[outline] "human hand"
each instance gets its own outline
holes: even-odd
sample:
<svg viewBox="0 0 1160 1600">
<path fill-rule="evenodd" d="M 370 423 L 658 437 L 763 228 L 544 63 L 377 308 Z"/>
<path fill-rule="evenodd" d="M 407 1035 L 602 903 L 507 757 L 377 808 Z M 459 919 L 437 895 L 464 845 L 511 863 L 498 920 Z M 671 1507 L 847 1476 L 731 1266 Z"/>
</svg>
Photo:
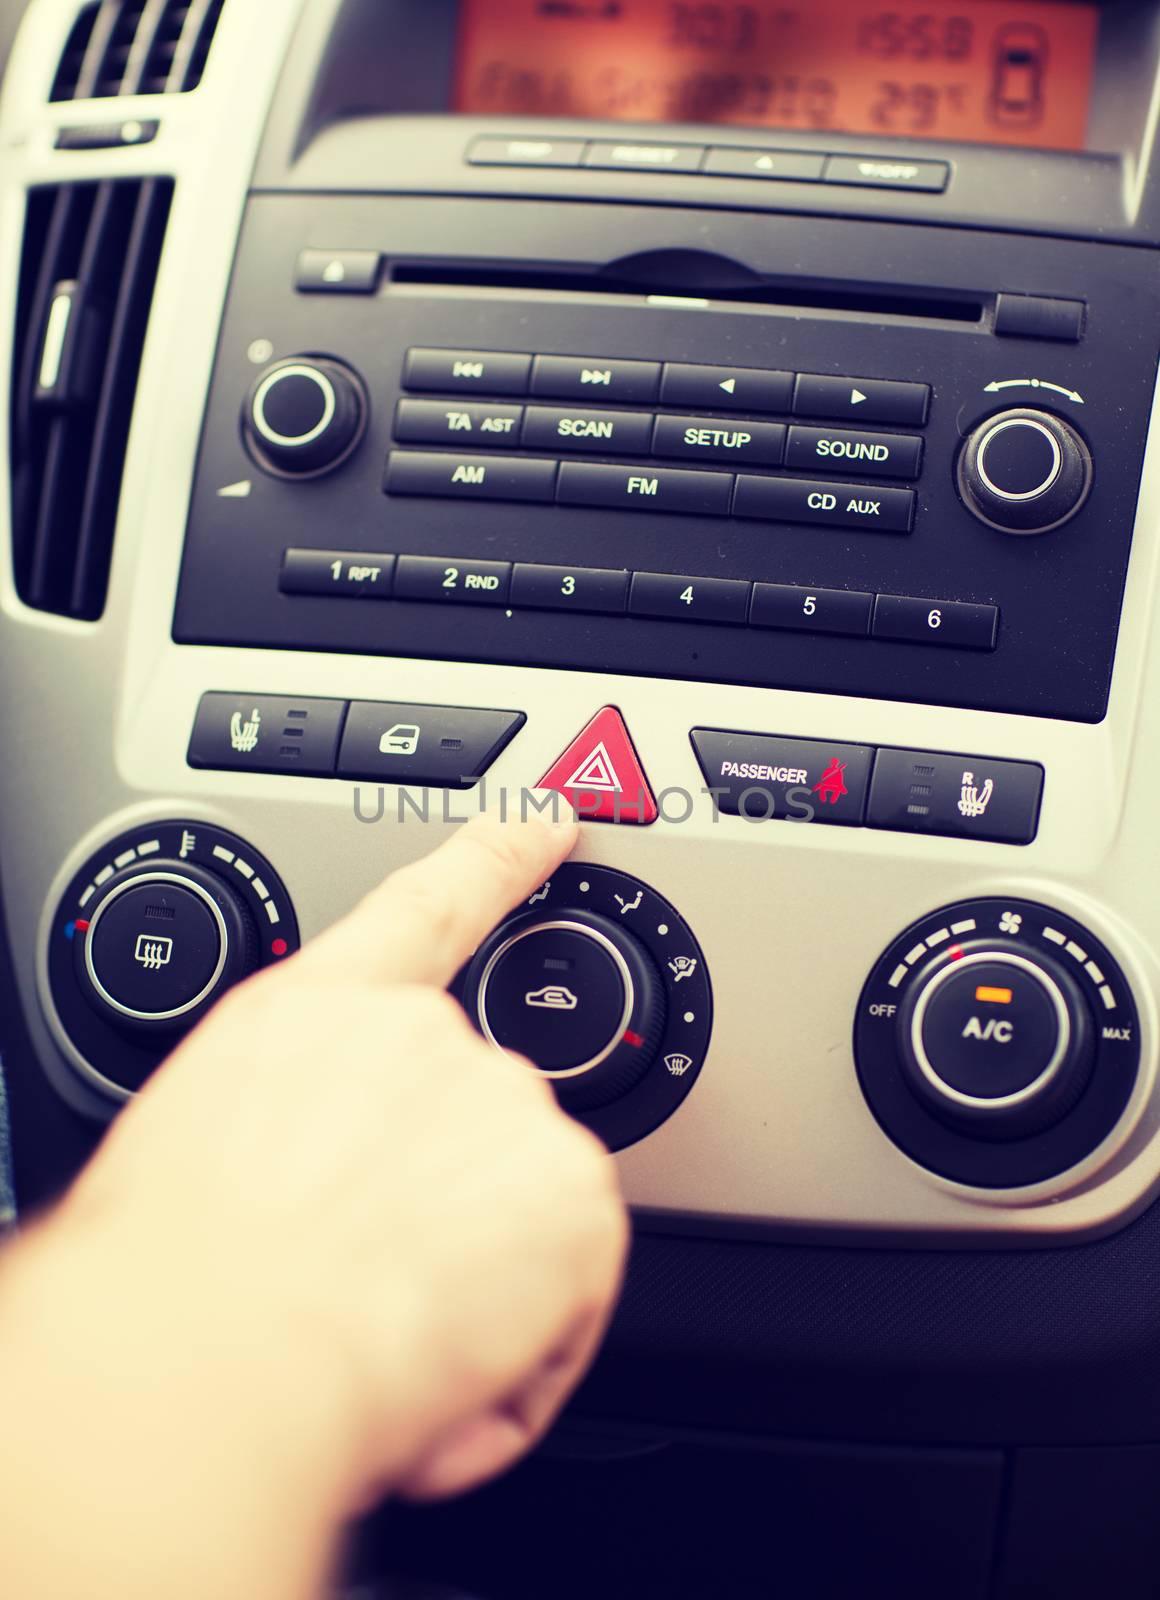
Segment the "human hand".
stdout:
<svg viewBox="0 0 1160 1600">
<path fill-rule="evenodd" d="M 575 844 L 576 827 L 536 821 L 505 826 L 486 818 L 461 830 L 434 855 L 393 875 L 349 916 L 291 960 L 232 991 L 127 1110 L 47 1232 L 70 1232 L 92 1273 L 100 1266 L 104 1315 L 149 1333 L 150 1346 L 174 1336 L 213 1345 L 216 1364 L 240 1363 L 226 1386 L 287 1410 L 274 1437 L 316 1456 L 323 1496 L 349 1514 L 389 1489 L 424 1498 L 460 1492 L 511 1464 L 544 1432 L 586 1368 L 603 1334 L 619 1284 L 628 1231 L 612 1164 L 593 1136 L 559 1112 L 548 1084 L 532 1069 L 484 1044 L 444 988 L 497 921 L 547 878 Z"/>
</svg>

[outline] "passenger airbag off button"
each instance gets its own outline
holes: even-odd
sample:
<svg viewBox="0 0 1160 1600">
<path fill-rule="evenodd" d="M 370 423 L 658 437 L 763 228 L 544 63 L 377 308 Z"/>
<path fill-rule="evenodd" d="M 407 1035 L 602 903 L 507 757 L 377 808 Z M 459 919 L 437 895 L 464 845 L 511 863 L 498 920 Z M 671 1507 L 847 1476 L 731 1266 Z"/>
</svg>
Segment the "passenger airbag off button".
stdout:
<svg viewBox="0 0 1160 1600">
<path fill-rule="evenodd" d="M 826 743 L 752 733 L 697 729 L 689 735 L 697 758 L 720 812 L 757 821 L 777 819 L 857 826 L 863 821 L 874 753 L 870 747 L 834 742 Z"/>
</svg>

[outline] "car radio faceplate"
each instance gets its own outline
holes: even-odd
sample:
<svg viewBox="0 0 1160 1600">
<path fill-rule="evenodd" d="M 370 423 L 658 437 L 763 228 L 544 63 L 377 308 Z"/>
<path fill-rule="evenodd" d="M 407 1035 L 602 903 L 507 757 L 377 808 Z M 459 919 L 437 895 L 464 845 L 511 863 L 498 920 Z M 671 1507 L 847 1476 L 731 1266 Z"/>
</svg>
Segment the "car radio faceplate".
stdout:
<svg viewBox="0 0 1160 1600">
<path fill-rule="evenodd" d="M 486 203 L 257 195 L 249 205 L 210 398 L 175 622 L 179 641 L 533 665 L 849 694 L 1098 722 L 1106 709 L 1156 358 L 1158 299 L 1141 274 L 1139 252 L 1112 246 L 969 234 L 812 219 L 732 217 L 727 224 L 675 212 L 580 206 L 507 206 L 501 239 Z M 1013 290 L 1072 304 L 1071 337 L 1035 340 L 996 332 L 999 293 L 1009 316 Z M 996 438 L 975 438 L 973 459 L 1012 476 L 1013 524 L 959 491 L 964 439 L 993 417 Z M 1031 477 L 1065 500 L 1049 532 L 1018 512 Z M 297 474 L 282 432 L 299 425 L 309 449 Z M 593 249 L 612 237 L 625 256 L 612 266 Z M 381 572 L 374 587 L 349 581 L 361 567 Z M 695 233 L 705 248 L 694 256 L 677 247 Z"/>
</svg>

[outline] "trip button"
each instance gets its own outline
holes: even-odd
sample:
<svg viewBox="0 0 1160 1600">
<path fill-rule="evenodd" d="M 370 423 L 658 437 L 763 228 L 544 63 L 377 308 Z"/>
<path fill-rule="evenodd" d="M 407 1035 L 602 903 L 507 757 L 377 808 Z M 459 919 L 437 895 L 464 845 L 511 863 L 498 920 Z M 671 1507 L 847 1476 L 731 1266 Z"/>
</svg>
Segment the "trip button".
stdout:
<svg viewBox="0 0 1160 1600">
<path fill-rule="evenodd" d="M 919 437 L 863 432 L 840 432 L 795 426 L 790 428 L 786 456 L 786 465 L 792 467 L 863 475 L 867 474 L 912 479 L 920 475 L 924 443 Z"/>
<path fill-rule="evenodd" d="M 534 406 L 528 409 L 523 431 L 523 446 L 530 449 L 589 453 L 648 454 L 651 445 L 654 419 L 650 413 L 569 410 Z"/>
<path fill-rule="evenodd" d="M 394 438 L 405 443 L 468 445 L 472 448 L 518 446 L 524 407 L 465 402 L 455 403 L 401 399 L 396 409 Z"/>
<path fill-rule="evenodd" d="M 910 533 L 914 520 L 916 496 L 912 490 L 869 486 L 843 485 L 828 481 L 742 476 L 738 480 L 733 513 L 738 517 L 789 523 L 816 524 L 878 532 Z"/>
<path fill-rule="evenodd" d="M 734 478 L 724 474 L 693 472 L 663 468 L 603 466 L 565 462 L 560 469 L 558 499 L 561 504 L 596 506 L 639 511 L 728 516 L 733 490 Z"/>
<path fill-rule="evenodd" d="M 188 751 L 188 765 L 198 769 L 293 774 L 307 776 L 333 776 L 339 739 L 347 707 L 347 701 L 211 692 L 202 696 Z"/>
<path fill-rule="evenodd" d="M 280 580 L 281 593 L 296 595 L 364 598 L 385 600 L 391 598 L 396 557 L 390 554 L 292 549 L 285 550 Z"/>
<path fill-rule="evenodd" d="M 516 608 L 563 610 L 609 614 L 623 614 L 626 608 L 630 575 L 627 570 L 606 570 L 517 563 L 512 578 L 510 604 Z"/>
<path fill-rule="evenodd" d="M 878 751 L 868 809 L 868 826 L 890 830 L 970 838 L 1025 846 L 1033 841 L 1037 832 L 1044 779 L 1044 769 L 1034 764 L 925 751 L 886 749 Z"/>
<path fill-rule="evenodd" d="M 512 568 L 509 563 L 474 560 L 454 561 L 431 557 L 403 556 L 398 559 L 395 587 L 396 599 L 461 604 L 507 605 Z"/>
<path fill-rule="evenodd" d="M 792 821 L 857 826 L 863 822 L 874 751 L 869 747 L 842 743 L 826 743 L 752 733 L 696 729 L 690 734 L 693 749 L 720 812 L 753 820 L 787 819 Z"/>
<path fill-rule="evenodd" d="M 633 576 L 629 605 L 630 615 L 670 618 L 692 622 L 745 624 L 753 585 L 740 580 L 689 577 L 639 572 Z"/>
<path fill-rule="evenodd" d="M 751 625 L 769 628 L 859 636 L 868 636 L 875 597 L 869 593 L 759 583 L 755 586 L 750 618 Z"/>
<path fill-rule="evenodd" d="M 654 456 L 720 462 L 737 462 L 744 465 L 774 467 L 782 465 L 787 431 L 785 425 L 757 422 L 724 422 L 719 419 L 662 416 L 657 419 L 653 445 Z"/>
<path fill-rule="evenodd" d="M 909 426 L 924 426 L 928 419 L 931 391 L 928 384 L 802 374 L 797 379 L 793 407 L 795 415 L 836 420 L 864 421 Z"/>
<path fill-rule="evenodd" d="M 480 352 L 419 348 L 408 351 L 403 386 L 416 391 L 453 392 L 471 390 L 483 393 L 524 395 L 527 391 L 532 365 L 531 355 L 500 352 Z"/>
<path fill-rule="evenodd" d="M 625 403 L 650 404 L 655 402 L 659 393 L 661 369 L 659 363 L 630 360 L 611 360 L 581 357 L 538 356 L 535 361 L 531 382 L 531 392 L 538 397 L 593 401 L 612 400 Z"/>
<path fill-rule="evenodd" d="M 949 602 L 879 594 L 876 601 L 873 628 L 874 638 L 992 651 L 996 648 L 999 616 L 998 608 L 991 605 L 960 602 Z"/>
<path fill-rule="evenodd" d="M 786 413 L 790 410 L 794 383 L 793 373 L 782 371 L 670 363 L 665 365 L 661 393 L 661 403 L 674 409 L 715 410 L 766 413 Z"/>
<path fill-rule="evenodd" d="M 339 777 L 450 789 L 470 789 L 483 777 L 527 720 L 523 712 L 425 705 L 357 702 L 351 705 L 338 762 Z"/>
<path fill-rule="evenodd" d="M 554 498 L 557 472 L 556 462 L 522 458 L 460 456 L 413 451 L 393 451 L 389 454 L 383 492 L 392 495 L 527 502 L 548 502 Z"/>
<path fill-rule="evenodd" d="M 468 149 L 467 160 L 471 165 L 558 168 L 580 167 L 588 142 L 582 140 L 480 137 Z"/>
</svg>

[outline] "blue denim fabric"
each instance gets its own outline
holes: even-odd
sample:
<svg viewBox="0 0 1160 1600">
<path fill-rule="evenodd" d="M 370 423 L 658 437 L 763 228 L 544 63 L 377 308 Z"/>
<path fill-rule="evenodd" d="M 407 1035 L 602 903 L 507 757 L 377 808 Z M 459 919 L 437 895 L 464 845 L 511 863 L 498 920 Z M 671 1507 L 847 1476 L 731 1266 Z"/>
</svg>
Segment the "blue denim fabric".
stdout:
<svg viewBox="0 0 1160 1600">
<path fill-rule="evenodd" d="M 0 1232 L 15 1222 L 15 1199 L 11 1158 L 10 1131 L 2 1068 L 0 1063 Z"/>
</svg>

